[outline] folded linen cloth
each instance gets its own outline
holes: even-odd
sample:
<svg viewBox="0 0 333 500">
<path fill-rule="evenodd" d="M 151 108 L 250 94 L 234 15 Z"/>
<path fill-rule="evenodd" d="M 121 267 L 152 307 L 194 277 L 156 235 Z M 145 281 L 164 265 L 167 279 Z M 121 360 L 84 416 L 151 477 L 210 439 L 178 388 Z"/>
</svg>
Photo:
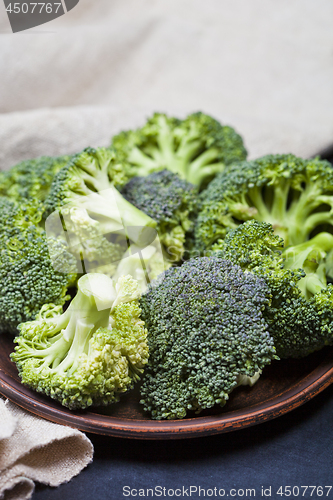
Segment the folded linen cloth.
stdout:
<svg viewBox="0 0 333 500">
<path fill-rule="evenodd" d="M 119 128 L 131 128 L 136 125 L 132 115 L 141 114 L 141 122 L 154 111 L 162 111 L 181 117 L 191 112 L 200 110 L 211 114 L 223 123 L 232 125 L 243 136 L 251 158 L 270 153 L 293 153 L 306 158 L 333 144 L 332 95 L 333 68 L 332 63 L 333 39 L 332 21 L 333 5 L 332 0 L 239 0 L 235 3 L 228 0 L 167 0 L 83 0 L 67 14 L 47 24 L 20 34 L 4 34 L 0 39 L 0 95 L 1 129 L 15 123 L 11 136 L 0 134 L 0 152 L 5 161 L 3 168 L 9 168 L 11 155 L 4 155 L 16 138 L 16 159 L 27 156 L 28 135 L 35 139 L 30 148 L 30 154 L 50 154 L 56 143 L 71 146 L 70 137 L 82 138 L 80 144 L 87 145 L 94 140 L 104 144 L 114 130 L 113 123 Z M 4 9 L 0 7 L 0 32 L 10 26 Z M 53 119 L 49 108 L 55 108 Z M 108 106 L 116 112 L 110 115 Z"/>
<path fill-rule="evenodd" d="M 75 429 L 50 422 L 25 411 L 9 401 L 5 401 L 0 398 L 0 500 L 25 500 L 31 498 L 36 481 L 54 487 L 68 481 L 75 476 L 93 460 L 93 446 L 90 440 L 81 432 Z"/>
</svg>

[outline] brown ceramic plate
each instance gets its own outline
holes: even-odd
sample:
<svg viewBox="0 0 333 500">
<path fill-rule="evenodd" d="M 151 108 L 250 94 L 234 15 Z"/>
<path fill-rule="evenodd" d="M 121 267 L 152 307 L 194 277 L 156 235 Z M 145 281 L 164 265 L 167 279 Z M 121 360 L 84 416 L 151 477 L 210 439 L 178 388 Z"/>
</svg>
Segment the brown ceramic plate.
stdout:
<svg viewBox="0 0 333 500">
<path fill-rule="evenodd" d="M 139 387 L 123 395 L 121 402 L 108 407 L 92 409 L 88 411 L 71 412 L 52 400 L 30 390 L 21 384 L 15 366 L 9 359 L 9 355 L 13 348 L 12 337 L 2 334 L 0 338 L 0 393 L 28 411 L 57 423 L 64 424 L 88 432 L 113 436 L 144 439 L 162 439 L 195 437 L 226 432 L 257 424 L 284 414 L 308 401 L 328 386 L 333 380 L 333 348 L 327 348 L 304 359 L 275 362 L 265 369 L 258 383 L 253 387 L 239 387 L 232 393 L 226 407 L 203 411 L 198 417 L 194 414 L 184 420 L 153 421 L 144 413 L 139 402 Z"/>
</svg>

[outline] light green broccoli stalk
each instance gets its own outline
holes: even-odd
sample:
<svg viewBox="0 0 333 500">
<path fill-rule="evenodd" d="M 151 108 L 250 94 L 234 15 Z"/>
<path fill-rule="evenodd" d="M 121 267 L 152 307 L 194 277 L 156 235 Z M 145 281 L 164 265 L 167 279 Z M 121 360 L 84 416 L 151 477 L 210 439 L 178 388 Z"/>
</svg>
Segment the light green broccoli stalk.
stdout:
<svg viewBox="0 0 333 500">
<path fill-rule="evenodd" d="M 326 232 L 322 232 L 306 242 L 295 246 L 289 247 L 283 251 L 283 255 L 285 259 L 284 267 L 288 269 L 295 270 L 303 269 L 306 274 L 299 282 L 298 286 L 301 290 L 305 298 L 309 299 L 314 295 L 326 289 L 327 285 L 327 281 L 326 276 L 330 270 L 327 265 L 326 260 L 327 255 L 333 250 L 333 235 Z"/>
<path fill-rule="evenodd" d="M 204 186 L 218 173 L 224 170 L 225 166 L 237 161 L 245 159 L 247 154 L 242 139 L 232 127 L 222 125 L 212 117 L 198 111 L 188 116 L 183 120 L 168 116 L 162 113 L 156 113 L 140 128 L 136 130 L 123 131 L 112 139 L 112 145 L 116 151 L 118 160 L 124 167 L 128 177 L 139 176 L 144 176 L 166 168 L 191 183 L 200 186 Z"/>
<path fill-rule="evenodd" d="M 147 289 L 148 285 L 154 281 L 158 276 L 171 267 L 171 263 L 164 256 L 162 248 L 156 240 L 152 245 L 142 248 L 135 245 L 131 245 L 121 260 L 112 278 L 116 281 L 123 275 L 131 275 L 139 284 L 141 293 L 144 293 Z"/>
<path fill-rule="evenodd" d="M 196 223 L 195 234 L 195 253 L 199 254 L 209 248 L 218 240 L 225 237 L 229 229 L 234 229 L 245 221 L 253 219 L 271 224 L 276 234 L 283 238 L 285 247 L 302 244 L 319 232 L 333 232 L 333 169 L 330 163 L 317 158 L 308 160 L 289 155 L 269 155 L 247 162 L 240 162 L 227 168 L 212 181 L 206 190 L 201 193 L 201 206 Z"/>
<path fill-rule="evenodd" d="M 111 279 L 103 274 L 85 274 L 78 282 L 78 292 L 65 312 L 51 304 L 43 306 L 35 321 L 24 323 L 19 326 L 20 334 L 15 340 L 16 346 L 11 358 L 16 364 L 23 383 L 38 392 L 44 393 L 70 409 L 84 409 L 92 405 L 105 405 L 118 401 L 120 394 L 130 389 L 139 378 L 148 359 L 147 333 L 140 315 L 138 283 L 129 276 L 119 278 L 115 288 Z"/>
</svg>

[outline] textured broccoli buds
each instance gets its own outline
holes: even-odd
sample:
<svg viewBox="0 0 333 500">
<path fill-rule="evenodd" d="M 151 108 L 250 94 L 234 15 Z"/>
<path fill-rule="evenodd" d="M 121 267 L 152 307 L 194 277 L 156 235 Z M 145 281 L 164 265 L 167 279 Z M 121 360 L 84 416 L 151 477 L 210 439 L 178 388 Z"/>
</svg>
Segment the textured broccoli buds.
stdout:
<svg viewBox="0 0 333 500">
<path fill-rule="evenodd" d="M 51 397 L 70 409 L 83 409 L 92 405 L 106 405 L 119 400 L 119 395 L 129 389 L 139 379 L 148 358 L 148 350 L 144 325 L 140 317 L 140 309 L 138 303 L 139 291 L 137 282 L 130 277 L 119 278 L 115 288 L 111 279 L 101 274 L 87 274 L 78 280 L 78 292 L 65 312 L 51 304 L 43 306 L 39 315 L 35 321 L 19 325 L 20 335 L 15 338 L 16 346 L 11 358 L 16 364 L 23 383 L 35 390 Z"/>
<path fill-rule="evenodd" d="M 164 169 L 164 170 L 152 173 L 146 177 L 134 177 L 126 184 L 122 190 L 123 196 L 131 203 L 157 222 L 156 228 L 158 232 L 159 238 L 165 249 L 167 256 L 171 262 L 176 262 L 180 260 L 185 250 L 186 235 L 193 230 L 197 201 L 198 192 L 196 187 L 188 182 L 180 179 L 178 175 Z"/>
<path fill-rule="evenodd" d="M 70 298 L 67 294 L 68 288 L 76 281 L 76 263 L 65 244 L 61 244 L 58 261 L 58 271 L 53 267 L 53 263 L 50 258 L 49 249 L 45 231 L 39 226 L 43 212 L 42 206 L 34 202 L 16 204 L 8 199 L 0 197 L 0 291 L 0 332 L 6 332 L 17 333 L 17 325 L 22 322 L 34 320 L 44 304 L 52 302 L 56 305 L 62 305 Z M 59 244 L 52 238 L 48 243 L 59 250 Z"/>
<path fill-rule="evenodd" d="M 276 357 L 273 341 L 267 330 L 267 325 L 263 317 L 263 309 L 270 303 L 270 294 L 267 286 L 263 280 L 249 273 L 244 273 L 239 267 L 219 258 L 213 257 L 205 257 L 189 260 L 180 267 L 167 270 L 141 299 L 142 315 L 149 333 L 148 337 L 150 354 L 141 392 L 142 400 L 145 410 L 149 411 L 154 419 L 165 419 L 184 418 L 189 410 L 200 411 L 218 404 L 223 406 L 228 398 L 230 393 L 241 381 L 243 375 L 249 378 L 255 376 Z"/>
<path fill-rule="evenodd" d="M 302 357 L 333 343 L 333 303 L 332 298 L 333 292 L 332 285 L 326 283 L 331 271 L 331 266 L 325 264 L 333 249 L 333 236 L 328 233 L 321 233 L 305 243 L 284 249 L 282 238 L 276 235 L 271 224 L 255 221 L 245 222 L 227 234 L 224 240 L 219 240 L 212 248 L 220 258 L 231 260 L 245 271 L 249 271 L 264 280 L 269 287 L 272 298 L 271 304 L 264 309 L 264 317 L 267 322 L 269 331 L 274 340 L 278 357 Z"/>
<path fill-rule="evenodd" d="M 15 201 L 20 202 L 24 199 L 37 199 L 43 202 L 48 194 L 54 177 L 66 164 L 70 160 L 70 156 L 54 157 L 44 157 L 35 158 L 30 160 L 26 160 L 14 166 L 8 171 L 0 172 L 0 195 L 9 197 Z"/>
</svg>

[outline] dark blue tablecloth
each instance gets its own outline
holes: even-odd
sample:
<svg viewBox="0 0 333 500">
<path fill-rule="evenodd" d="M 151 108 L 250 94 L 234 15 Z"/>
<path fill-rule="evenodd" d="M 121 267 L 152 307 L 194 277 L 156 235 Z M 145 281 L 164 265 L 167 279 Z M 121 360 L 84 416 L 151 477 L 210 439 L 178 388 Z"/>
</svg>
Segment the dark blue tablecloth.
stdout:
<svg viewBox="0 0 333 500">
<path fill-rule="evenodd" d="M 56 489 L 38 486 L 33 496 L 33 500 L 119 500 L 129 498 L 224 498 L 242 498 L 268 498 L 279 499 L 292 498 L 333 499 L 333 487 L 330 492 L 325 486 L 333 486 L 333 386 L 332 385 L 305 405 L 277 419 L 255 426 L 233 432 L 203 438 L 174 441 L 144 441 L 114 438 L 95 435 L 88 435 L 95 447 L 94 461 L 80 475 Z M 317 486 L 306 490 L 300 486 Z"/>
</svg>

